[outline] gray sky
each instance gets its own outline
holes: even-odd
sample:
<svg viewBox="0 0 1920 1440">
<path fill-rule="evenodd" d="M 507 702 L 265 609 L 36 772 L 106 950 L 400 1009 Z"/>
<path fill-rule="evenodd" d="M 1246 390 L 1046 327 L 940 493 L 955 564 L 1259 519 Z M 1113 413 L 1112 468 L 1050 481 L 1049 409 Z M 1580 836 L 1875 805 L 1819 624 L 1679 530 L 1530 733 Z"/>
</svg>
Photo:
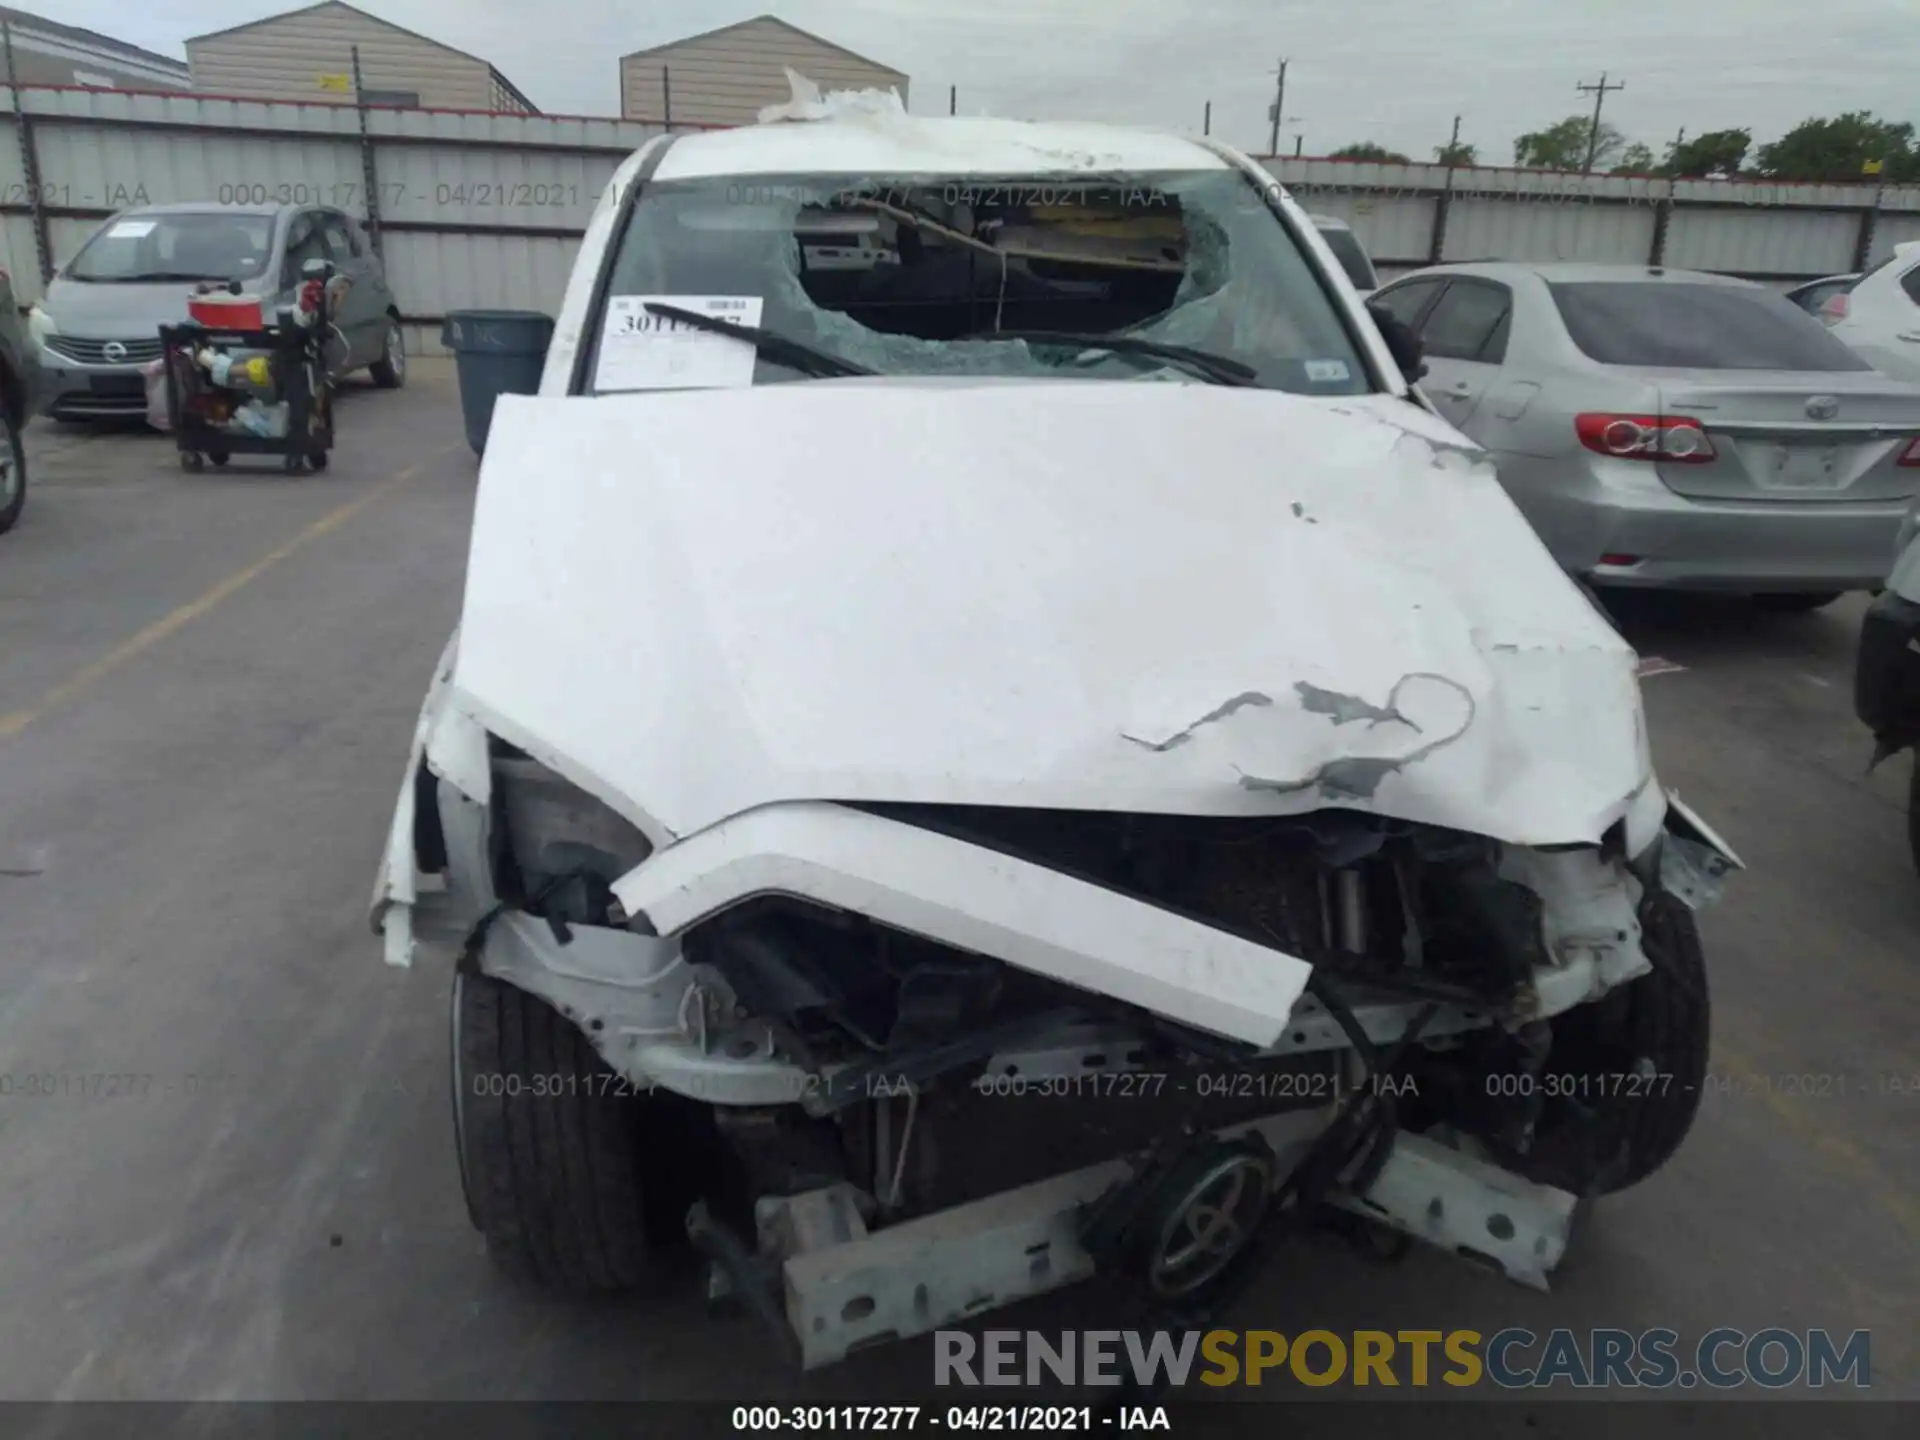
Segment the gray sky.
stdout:
<svg viewBox="0 0 1920 1440">
<path fill-rule="evenodd" d="M 1283 150 L 1301 133 L 1307 155 L 1370 139 L 1424 160 L 1447 137 L 1455 113 L 1484 161 L 1510 163 L 1512 137 L 1592 105 L 1574 86 L 1608 71 L 1627 88 L 1606 97 L 1606 119 L 1659 153 L 1674 134 L 1745 125 L 1762 144 L 1806 117 L 1864 108 L 1891 120 L 1917 120 L 1913 64 L 1920 47 L 1914 0 L 1827 0 L 1811 9 L 1795 0 L 1232 0 L 844 0 L 541 0 L 368 0 L 359 7 L 492 61 L 543 110 L 607 115 L 618 112 L 617 56 L 768 12 L 909 74 L 914 112 L 944 112 L 948 85 L 958 85 L 961 111 L 1033 118 L 1093 118 L 1198 131 L 1210 98 L 1214 133 L 1246 149 L 1265 150 L 1277 58 L 1290 58 Z M 178 57 L 186 37 L 299 7 L 267 0 L 29 0 L 24 7 Z"/>
</svg>

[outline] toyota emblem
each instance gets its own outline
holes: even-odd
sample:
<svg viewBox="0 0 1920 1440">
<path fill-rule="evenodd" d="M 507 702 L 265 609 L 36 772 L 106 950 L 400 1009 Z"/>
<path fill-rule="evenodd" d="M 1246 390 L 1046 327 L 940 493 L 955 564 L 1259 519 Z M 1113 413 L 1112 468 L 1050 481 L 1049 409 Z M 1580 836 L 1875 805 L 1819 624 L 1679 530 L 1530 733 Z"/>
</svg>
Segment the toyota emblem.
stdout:
<svg viewBox="0 0 1920 1440">
<path fill-rule="evenodd" d="M 1840 406 L 1838 396 L 1814 396 L 1806 402 L 1805 410 L 1808 417 L 1815 420 L 1831 420 L 1837 416 Z"/>
<path fill-rule="evenodd" d="M 125 344 L 117 340 L 106 342 L 102 348 L 102 355 L 107 361 L 117 363 L 124 361 L 127 357 L 128 352 Z"/>
</svg>

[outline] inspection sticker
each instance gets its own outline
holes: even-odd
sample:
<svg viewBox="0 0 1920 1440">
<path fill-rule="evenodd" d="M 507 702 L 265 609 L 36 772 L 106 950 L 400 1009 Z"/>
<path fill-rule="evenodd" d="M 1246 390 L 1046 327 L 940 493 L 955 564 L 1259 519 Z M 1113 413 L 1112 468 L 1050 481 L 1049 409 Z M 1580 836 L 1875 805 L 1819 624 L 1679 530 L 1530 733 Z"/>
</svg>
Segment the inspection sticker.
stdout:
<svg viewBox="0 0 1920 1440">
<path fill-rule="evenodd" d="M 1350 377 L 1350 371 L 1346 361 L 1337 359 L 1309 359 L 1304 362 L 1306 377 L 1309 382 L 1346 382 Z"/>
<path fill-rule="evenodd" d="M 595 388 L 601 391 L 750 387 L 757 355 L 752 345 L 696 327 L 674 317 L 654 314 L 645 308 L 649 303 L 672 306 L 733 324 L 758 326 L 764 305 L 759 296 L 617 295 L 609 298 L 599 348 Z"/>
<path fill-rule="evenodd" d="M 158 222 L 151 220 L 123 220 L 113 225 L 109 232 L 109 238 L 141 238 L 150 233 Z"/>
</svg>

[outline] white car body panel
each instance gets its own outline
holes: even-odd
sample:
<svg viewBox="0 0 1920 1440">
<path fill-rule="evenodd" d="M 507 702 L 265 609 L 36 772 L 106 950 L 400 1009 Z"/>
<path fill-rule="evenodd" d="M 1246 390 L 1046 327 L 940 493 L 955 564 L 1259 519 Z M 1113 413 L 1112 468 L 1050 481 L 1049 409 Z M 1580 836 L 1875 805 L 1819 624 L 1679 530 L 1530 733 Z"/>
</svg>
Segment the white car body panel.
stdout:
<svg viewBox="0 0 1920 1440">
<path fill-rule="evenodd" d="M 660 846 L 757 806 L 791 800 L 890 801 L 1235 815 L 1294 814 L 1333 804 L 1459 828 L 1522 844 L 1598 842 L 1650 775 L 1632 652 L 1560 573 L 1474 453 L 1439 422 L 1403 402 L 1315 399 L 1205 385 L 1095 382 L 1020 385 L 851 381 L 590 400 L 502 397 L 483 466 L 453 688 L 473 718 L 615 806 Z"/>
<path fill-rule="evenodd" d="M 1892 263 L 1866 275 L 1848 292 L 1846 317 L 1829 324 L 1833 334 L 1878 370 L 1902 380 L 1920 384 L 1920 302 L 1906 287 L 1920 269 L 1920 240 L 1895 245 Z"/>
<path fill-rule="evenodd" d="M 1278 1041 L 1312 971 L 1308 962 L 1114 891 L 963 840 L 842 806 L 805 803 L 764 807 L 736 816 L 652 856 L 611 887 L 628 915 L 645 915 L 662 937 L 670 937 L 737 902 L 764 894 L 782 894 L 885 920 L 897 928 L 1144 1008 L 1185 1024 L 1264 1047 Z"/>
</svg>

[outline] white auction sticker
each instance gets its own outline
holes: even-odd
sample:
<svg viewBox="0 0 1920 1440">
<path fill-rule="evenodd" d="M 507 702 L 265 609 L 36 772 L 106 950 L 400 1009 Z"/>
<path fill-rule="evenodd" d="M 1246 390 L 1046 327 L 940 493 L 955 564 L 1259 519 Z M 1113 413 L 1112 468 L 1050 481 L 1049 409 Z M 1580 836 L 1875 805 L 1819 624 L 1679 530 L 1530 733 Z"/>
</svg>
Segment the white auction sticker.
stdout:
<svg viewBox="0 0 1920 1440">
<path fill-rule="evenodd" d="M 693 388 L 737 388 L 751 386 L 757 355 L 752 345 L 696 327 L 674 317 L 654 314 L 645 308 L 649 303 L 667 305 L 739 325 L 758 326 L 764 299 L 754 296 L 617 295 L 609 298 L 599 346 L 595 388 L 601 392 Z"/>
<path fill-rule="evenodd" d="M 124 220 L 114 224 L 109 231 L 109 238 L 141 238 L 150 233 L 158 222 L 151 220 Z"/>
<path fill-rule="evenodd" d="M 1350 378 L 1350 370 L 1345 361 L 1337 359 L 1310 359 L 1305 361 L 1306 378 L 1309 382 L 1318 383 L 1345 382 Z"/>
</svg>

